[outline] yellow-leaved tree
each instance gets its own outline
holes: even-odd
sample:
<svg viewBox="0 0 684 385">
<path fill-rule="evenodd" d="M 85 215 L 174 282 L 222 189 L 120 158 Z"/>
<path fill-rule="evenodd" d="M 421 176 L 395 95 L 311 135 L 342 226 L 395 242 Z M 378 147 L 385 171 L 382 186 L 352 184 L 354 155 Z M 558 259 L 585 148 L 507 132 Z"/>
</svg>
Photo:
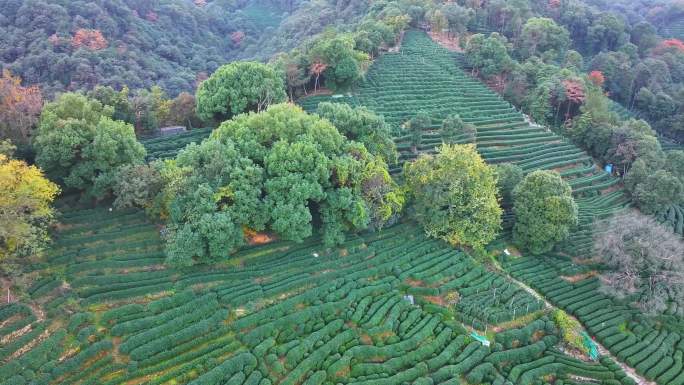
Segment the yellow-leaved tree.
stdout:
<svg viewBox="0 0 684 385">
<path fill-rule="evenodd" d="M 59 187 L 47 179 L 39 168 L 29 165 L 22 161 L 13 159 L 6 154 L 0 153 L 0 260 L 10 257 L 31 255 L 41 250 L 49 239 L 47 231 L 48 226 L 53 218 L 53 211 L 51 204 L 59 192 Z"/>
<path fill-rule="evenodd" d="M 423 226 L 429 236 L 442 239 L 454 245 L 464 245 L 481 249 L 496 237 L 501 227 L 501 218 L 502 212 L 497 200 L 497 177 L 494 168 L 486 164 L 476 150 L 474 145 L 455 145 L 443 144 L 434 155 L 421 155 L 416 161 L 404 164 L 404 174 L 409 194 L 413 201 L 414 216 Z"/>
</svg>

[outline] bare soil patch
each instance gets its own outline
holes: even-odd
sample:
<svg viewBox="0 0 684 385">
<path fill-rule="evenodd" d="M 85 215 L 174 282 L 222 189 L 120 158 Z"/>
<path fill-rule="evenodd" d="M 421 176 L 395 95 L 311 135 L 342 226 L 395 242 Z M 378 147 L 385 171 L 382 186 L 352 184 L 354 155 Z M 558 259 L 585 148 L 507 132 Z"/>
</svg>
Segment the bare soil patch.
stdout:
<svg viewBox="0 0 684 385">
<path fill-rule="evenodd" d="M 566 281 L 571 283 L 575 283 L 583 280 L 597 275 L 598 273 L 595 271 L 591 271 L 589 272 L 575 275 L 571 276 L 560 276 L 560 278 Z"/>
<path fill-rule="evenodd" d="M 440 33 L 430 32 L 428 33 L 431 39 L 443 47 L 451 51 L 456 52 L 464 52 L 460 45 L 460 36 L 449 36 L 446 34 Z"/>
</svg>

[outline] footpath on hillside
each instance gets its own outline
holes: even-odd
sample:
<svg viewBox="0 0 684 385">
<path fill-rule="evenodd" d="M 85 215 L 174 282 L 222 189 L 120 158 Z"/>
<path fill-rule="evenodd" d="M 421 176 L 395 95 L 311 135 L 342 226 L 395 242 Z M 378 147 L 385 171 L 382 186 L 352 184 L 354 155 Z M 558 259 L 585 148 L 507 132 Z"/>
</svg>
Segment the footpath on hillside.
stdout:
<svg viewBox="0 0 684 385">
<path fill-rule="evenodd" d="M 621 361 L 602 345 L 598 342 L 594 341 L 596 344 L 601 355 L 610 357 L 614 361 L 622 368 L 625 373 L 640 385 L 656 385 L 656 383 L 648 380 L 637 374 L 635 370 Z M 536 298 L 544 302 L 546 308 L 554 310 L 559 308 L 555 306 L 548 301 L 543 296 L 523 282 L 518 280 L 510 275 L 507 271 L 499 266 L 495 266 L 501 273 L 506 275 L 509 279 L 516 283 L 526 291 Z M 581 322 L 571 315 L 567 315 L 575 319 L 581 326 Z"/>
</svg>

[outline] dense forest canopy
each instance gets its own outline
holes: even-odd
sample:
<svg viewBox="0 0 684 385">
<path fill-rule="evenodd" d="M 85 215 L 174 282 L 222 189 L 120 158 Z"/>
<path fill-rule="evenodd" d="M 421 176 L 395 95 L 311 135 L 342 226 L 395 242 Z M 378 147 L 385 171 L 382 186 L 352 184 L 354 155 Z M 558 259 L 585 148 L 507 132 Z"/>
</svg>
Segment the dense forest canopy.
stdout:
<svg viewBox="0 0 684 385">
<path fill-rule="evenodd" d="M 268 58 L 276 52 L 292 48 L 327 26 L 342 23 L 363 12 L 366 6 L 353 2 L 345 5 L 327 1 L 312 2 L 265 0 L 212 1 L 198 0 L 144 0 L 53 1 L 35 0 L 1 0 L 0 28 L 3 32 L 0 42 L 0 66 L 20 76 L 29 84 L 40 84 L 46 95 L 61 91 L 92 89 L 97 85 L 110 86 L 119 89 L 125 85 L 132 89 L 160 87 L 173 97 L 182 91 L 193 91 L 197 83 L 224 63 L 239 58 Z"/>
</svg>

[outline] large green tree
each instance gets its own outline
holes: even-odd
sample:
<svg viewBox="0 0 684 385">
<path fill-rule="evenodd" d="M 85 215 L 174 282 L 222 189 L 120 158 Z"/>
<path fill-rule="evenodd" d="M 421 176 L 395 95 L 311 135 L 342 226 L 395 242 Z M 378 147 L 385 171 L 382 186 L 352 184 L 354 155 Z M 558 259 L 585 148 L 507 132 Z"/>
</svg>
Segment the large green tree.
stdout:
<svg viewBox="0 0 684 385">
<path fill-rule="evenodd" d="M 369 59 L 368 55 L 361 51 L 356 50 L 354 36 L 350 34 L 343 34 L 335 35 L 331 33 L 326 33 L 316 40 L 308 53 L 312 71 L 316 79 L 316 84 L 318 84 L 320 75 L 324 76 L 326 87 L 333 89 L 346 89 L 360 79 L 368 65 Z"/>
<path fill-rule="evenodd" d="M 383 117 L 375 114 L 366 108 L 362 107 L 353 108 L 346 104 L 325 102 L 318 105 L 317 112 L 320 116 L 329 120 L 338 130 L 342 134 L 349 139 L 362 143 L 372 154 L 380 156 L 389 164 L 393 164 L 397 162 L 398 156 L 395 144 L 390 133 L 390 126 L 385 122 Z"/>
<path fill-rule="evenodd" d="M 396 217 L 403 205 L 403 193 L 390 177 L 382 157 L 372 155 L 362 144 L 348 140 L 327 120 L 304 112 L 299 107 L 279 103 L 260 113 L 241 114 L 225 122 L 202 144 L 189 146 L 166 167 L 177 170 L 166 173 L 179 175 L 175 196 L 169 202 L 168 260 L 176 266 L 214 261 L 227 256 L 245 242 L 244 230 L 275 232 L 282 239 L 300 241 L 313 234 L 312 222 L 315 218 L 321 223 L 324 240 L 330 245 L 343 241 L 346 232 L 372 227 L 379 228 Z"/>
<path fill-rule="evenodd" d="M 524 58 L 537 55 L 541 55 L 553 50 L 552 58 L 556 58 L 567 49 L 570 43 L 569 34 L 567 30 L 561 26 L 557 25 L 552 19 L 546 18 L 531 18 L 524 25 L 518 42 L 520 51 L 520 55 Z"/>
<path fill-rule="evenodd" d="M 41 170 L 34 166 L 29 166 L 25 162 L 13 159 L 4 154 L 0 153 L 0 261 L 6 257 L 28 256 L 40 251 L 49 239 L 47 229 L 53 218 L 53 211 L 51 204 L 59 193 L 59 189 L 56 185 L 45 178 Z"/>
<path fill-rule="evenodd" d="M 473 71 L 475 71 L 485 78 L 501 75 L 503 73 L 512 70 L 515 64 L 509 55 L 506 47 L 507 39 L 497 33 L 493 33 L 488 37 L 482 34 L 473 35 L 469 41 L 466 50 L 470 64 L 473 66 Z"/>
<path fill-rule="evenodd" d="M 200 84 L 196 95 L 197 115 L 204 120 L 220 122 L 243 112 L 256 111 L 261 111 L 270 105 L 282 102 L 286 99 L 284 80 L 271 66 L 256 62 L 234 62 L 220 67 L 207 79 Z"/>
<path fill-rule="evenodd" d="M 684 203 L 684 186 L 680 180 L 669 172 L 661 169 L 651 173 L 644 177 L 641 181 L 636 183 L 631 191 L 632 198 L 638 207 L 645 213 L 650 214 L 654 214 L 673 204 Z"/>
<path fill-rule="evenodd" d="M 432 122 L 432 118 L 424 111 L 420 111 L 406 123 L 406 128 L 408 129 L 410 136 L 410 140 L 412 147 L 412 152 L 417 153 L 419 147 L 422 143 L 423 131 L 430 129 Z"/>
<path fill-rule="evenodd" d="M 443 144 L 436 155 L 422 155 L 414 162 L 405 164 L 404 173 L 408 190 L 413 199 L 413 205 L 416 219 L 422 224 L 427 234 L 434 237 L 443 239 L 454 245 L 463 245 L 482 247 L 495 238 L 500 228 L 502 211 L 498 204 L 496 194 L 496 174 L 493 168 L 485 163 L 475 149 L 474 145 L 455 145 Z"/>
<path fill-rule="evenodd" d="M 136 138 L 133 127 L 129 124 L 111 119 L 113 109 L 78 93 L 67 93 L 61 95 L 55 102 L 47 104 L 43 110 L 34 144 L 37 153 L 36 162 L 50 178 L 71 189 L 82 191 L 95 198 L 100 198 L 109 193 L 117 171 L 123 165 L 143 163 L 146 151 Z"/>
<path fill-rule="evenodd" d="M 534 254 L 539 254 L 551 250 L 556 243 L 562 241 L 569 235 L 570 229 L 576 225 L 578 220 L 578 208 L 572 196 L 572 191 L 568 183 L 563 180 L 556 172 L 538 170 L 527 175 L 517 186 L 513 191 L 515 222 L 513 233 L 514 240 L 518 246 L 529 251 Z"/>
</svg>

